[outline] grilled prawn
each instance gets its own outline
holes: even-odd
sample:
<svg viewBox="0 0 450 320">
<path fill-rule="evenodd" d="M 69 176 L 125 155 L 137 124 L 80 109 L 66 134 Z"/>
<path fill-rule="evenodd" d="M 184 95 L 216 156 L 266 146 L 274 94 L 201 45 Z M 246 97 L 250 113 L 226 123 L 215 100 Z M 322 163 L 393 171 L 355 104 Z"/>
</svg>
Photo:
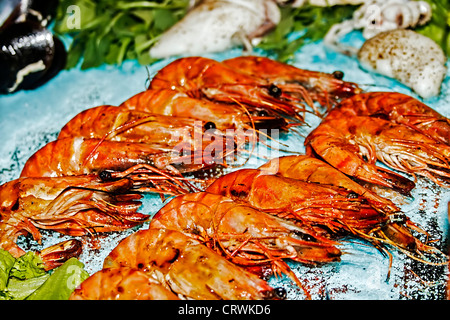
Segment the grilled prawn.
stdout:
<svg viewBox="0 0 450 320">
<path fill-rule="evenodd" d="M 335 168 L 321 160 L 307 155 L 293 155 L 272 159 L 258 169 L 267 171 L 270 174 L 278 174 L 285 177 L 322 184 L 328 184 L 347 189 L 354 192 L 363 197 L 374 207 L 384 212 L 391 217 L 392 222 L 387 224 L 377 232 L 391 240 L 397 245 L 412 252 L 417 250 L 426 252 L 429 248 L 412 234 L 412 230 L 425 234 L 427 233 L 415 224 L 401 212 L 400 208 L 388 199 L 380 196 L 359 184 Z"/>
<path fill-rule="evenodd" d="M 278 299 L 285 295 L 285 291 L 272 288 L 267 282 L 235 265 L 211 249 L 194 239 L 186 236 L 182 233 L 172 230 L 150 228 L 152 229 L 140 230 L 121 241 L 115 249 L 106 257 L 103 265 L 103 269 L 110 268 L 127 267 L 139 270 L 151 276 L 173 292 L 186 298 L 207 300 L 226 299 L 243 299 L 247 300 Z"/>
<path fill-rule="evenodd" d="M 318 183 L 326 185 L 332 185 L 350 190 L 367 199 L 372 206 L 379 208 L 384 211 L 394 214 L 400 211 L 400 208 L 388 199 L 380 196 L 356 182 L 337 169 L 325 162 L 315 157 L 308 155 L 294 155 L 275 158 L 262 165 L 259 169 L 265 171 L 269 174 L 277 174 L 289 178 L 310 182 Z"/>
<path fill-rule="evenodd" d="M 367 232 L 384 224 L 388 221 L 388 217 L 382 212 L 376 210 L 368 203 L 366 199 L 351 191 L 329 185 L 323 185 L 269 174 L 265 171 L 254 169 L 241 169 L 216 179 L 205 191 L 223 195 L 234 199 L 239 199 L 248 203 L 253 207 L 285 217 L 293 218 L 311 225 L 325 227 L 333 232 L 349 231 L 358 230 L 362 232 Z"/>
<path fill-rule="evenodd" d="M 191 151 L 189 147 L 185 149 L 173 150 L 169 152 L 163 152 L 146 144 L 114 141 L 99 139 L 87 139 L 80 137 L 74 137 L 55 140 L 47 144 L 32 155 L 25 164 L 21 173 L 21 177 L 49 177 L 88 174 L 107 172 L 114 176 L 119 176 L 128 171 L 134 172 L 132 178 L 141 179 L 139 174 L 150 174 L 150 176 L 143 176 L 143 180 L 153 181 L 155 188 L 161 187 L 170 194 L 170 188 L 163 188 L 169 180 L 177 184 L 183 180 L 181 173 L 194 171 L 220 163 L 220 153 L 215 154 L 211 151 L 208 156 L 201 147 L 198 152 L 189 152 L 180 155 L 180 152 Z M 142 170 L 134 170 L 142 166 Z M 175 189 L 173 194 L 178 194 Z M 173 187 L 172 183 L 167 187 Z"/>
<path fill-rule="evenodd" d="M 84 110 L 78 114 L 65 125 L 59 134 L 58 139 L 74 137 L 79 137 L 101 139 L 134 143 L 144 143 L 149 145 L 156 150 L 169 151 L 177 145 L 185 143 L 193 145 L 195 135 L 203 136 L 205 129 L 202 122 L 187 118 L 173 117 L 125 109 L 127 108 L 104 105 Z"/>
<path fill-rule="evenodd" d="M 404 225 L 405 219 L 404 215 L 398 212 L 391 212 L 389 208 L 353 191 L 340 187 L 303 181 L 269 174 L 267 170 L 241 169 L 221 177 L 214 181 L 205 191 L 209 192 L 224 195 L 237 200 L 245 201 L 253 207 L 263 211 L 283 217 L 296 219 L 314 228 L 316 233 L 335 238 L 343 234 L 356 236 L 366 240 L 378 247 L 384 243 L 390 244 L 414 259 L 431 264 L 435 263 L 419 257 L 425 253 L 439 259 L 442 254 L 439 250 L 421 242 L 411 235 L 410 229 L 416 229 L 413 224 Z M 387 250 L 382 250 L 389 254 Z"/>
</svg>

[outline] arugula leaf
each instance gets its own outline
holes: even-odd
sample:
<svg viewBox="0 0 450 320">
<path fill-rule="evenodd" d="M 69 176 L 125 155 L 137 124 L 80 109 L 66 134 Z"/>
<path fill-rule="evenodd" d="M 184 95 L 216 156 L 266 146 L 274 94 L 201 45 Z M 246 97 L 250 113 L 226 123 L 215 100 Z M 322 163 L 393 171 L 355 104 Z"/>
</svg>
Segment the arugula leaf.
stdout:
<svg viewBox="0 0 450 320">
<path fill-rule="evenodd" d="M 112 0 L 61 0 L 57 10 L 54 29 L 55 33 L 62 37 L 68 38 L 68 42 L 72 41 L 69 47 L 66 68 L 72 68 L 81 63 L 81 69 L 86 69 L 98 66 L 105 63 L 110 64 L 120 64 L 127 59 L 136 59 L 144 65 L 156 60 L 150 57 L 148 50 L 162 33 L 183 17 L 187 10 L 189 0 L 118 1 Z M 79 23 L 74 23 L 78 17 Z M 80 28 L 73 28 L 78 24 Z"/>
<path fill-rule="evenodd" d="M 318 7 L 310 5 L 306 5 L 299 8 L 294 8 L 287 6 L 281 8 L 281 21 L 274 30 L 263 38 L 261 43 L 256 47 L 267 51 L 281 61 L 285 62 L 292 58 L 295 52 L 305 44 L 322 39 L 328 31 L 331 26 L 344 20 L 351 18 L 357 6 L 353 6 L 347 5 L 343 6 L 323 7 Z"/>
</svg>

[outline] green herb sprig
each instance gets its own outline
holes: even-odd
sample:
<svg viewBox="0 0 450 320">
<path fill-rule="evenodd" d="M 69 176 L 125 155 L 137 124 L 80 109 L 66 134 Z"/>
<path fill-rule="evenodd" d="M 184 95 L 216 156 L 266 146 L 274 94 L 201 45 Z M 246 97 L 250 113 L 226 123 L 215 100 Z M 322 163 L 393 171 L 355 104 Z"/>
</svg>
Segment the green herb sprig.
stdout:
<svg viewBox="0 0 450 320">
<path fill-rule="evenodd" d="M 157 61 L 149 55 L 149 49 L 158 39 L 160 35 L 183 17 L 187 12 L 189 0 L 120 1 L 110 0 L 61 0 L 57 12 L 55 28 L 56 33 L 63 36 L 69 35 L 72 41 L 69 49 L 67 68 L 71 68 L 81 63 L 81 70 L 99 66 L 103 64 L 119 64 L 128 59 L 137 59 L 140 64 L 145 65 Z M 322 39 L 333 25 L 352 18 L 353 12 L 359 7 L 348 5 L 343 6 L 321 7 L 306 5 L 299 8 L 288 6 L 281 7 L 281 21 L 275 29 L 263 38 L 257 48 L 267 51 L 274 58 L 284 62 L 288 61 L 304 45 Z M 448 55 L 450 51 L 450 0 L 426 0 L 430 3 L 433 13 L 431 21 L 426 25 L 415 30 L 436 41 Z M 74 18 L 72 13 L 68 12 L 68 8 L 74 5 L 80 10 L 80 29 L 69 28 L 69 21 Z"/>
<path fill-rule="evenodd" d="M 416 29 L 416 31 L 430 38 L 440 45 L 446 55 L 449 56 L 450 54 L 450 0 L 426 0 L 430 5 L 432 9 L 432 16 L 430 21 L 425 25 Z"/>
<path fill-rule="evenodd" d="M 281 8 L 281 20 L 275 30 L 263 38 L 261 42 L 257 47 L 267 51 L 279 60 L 284 62 L 292 58 L 295 52 L 304 45 L 322 39 L 334 23 L 335 24 L 351 18 L 353 13 L 357 7 L 348 5 L 343 6 L 323 7 L 319 7 L 308 5 L 298 8 L 294 8 L 287 6 Z"/>
<path fill-rule="evenodd" d="M 81 69 L 93 68 L 105 64 L 120 64 L 127 59 L 137 59 L 141 64 L 145 65 L 154 61 L 149 54 L 149 49 L 157 40 L 162 33 L 185 15 L 190 0 L 121 1 L 111 0 L 61 0 L 57 12 L 54 30 L 58 35 L 63 36 L 69 35 L 72 39 L 68 52 L 67 68 L 71 68 L 77 65 L 82 60 Z M 78 19 L 78 26 L 73 20 Z"/>
</svg>

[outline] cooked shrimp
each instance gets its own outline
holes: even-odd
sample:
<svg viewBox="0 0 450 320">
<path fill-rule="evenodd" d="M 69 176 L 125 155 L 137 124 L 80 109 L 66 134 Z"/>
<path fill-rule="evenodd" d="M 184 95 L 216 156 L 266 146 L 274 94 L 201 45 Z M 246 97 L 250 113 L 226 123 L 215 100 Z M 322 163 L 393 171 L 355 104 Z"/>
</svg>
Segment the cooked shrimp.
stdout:
<svg viewBox="0 0 450 320">
<path fill-rule="evenodd" d="M 121 179 L 109 182 L 105 182 L 93 175 L 50 178 L 20 178 L 6 183 L 0 186 L 0 211 L 1 215 L 0 226 L 0 247 L 19 257 L 25 252 L 17 246 L 16 241 L 19 235 L 31 233 L 34 239 L 40 242 L 41 236 L 39 229 L 47 229 L 74 236 L 103 232 L 123 230 L 139 225 L 148 220 L 150 216 L 136 212 L 141 204 L 138 200 L 143 196 L 131 192 L 134 183 L 128 179 Z"/>
<path fill-rule="evenodd" d="M 148 144 L 155 149 L 169 150 L 178 144 L 185 143 L 194 144 L 193 140 L 196 135 L 203 136 L 205 129 L 202 122 L 187 118 L 173 117 L 137 111 L 131 111 L 125 108 L 105 105 L 84 110 L 78 114 L 65 125 L 59 134 L 58 139 L 62 139 L 72 137 L 78 137 L 102 139 L 135 143 L 143 143 Z"/>
<path fill-rule="evenodd" d="M 70 239 L 50 246 L 43 249 L 37 252 L 42 260 L 43 262 L 44 268 L 46 271 L 51 270 L 62 265 L 68 260 L 73 257 L 78 258 L 81 254 L 83 250 L 81 241 L 76 239 Z M 17 256 L 17 250 L 16 252 L 16 258 Z M 22 254 L 23 252 L 18 253 Z"/>
<path fill-rule="evenodd" d="M 425 253 L 429 253 L 435 258 L 440 258 L 442 253 L 412 236 L 410 228 L 416 230 L 414 224 L 403 225 L 405 218 L 403 214 L 399 213 L 386 212 L 370 205 L 367 198 L 352 191 L 336 186 L 314 183 L 268 174 L 267 170 L 242 169 L 221 177 L 212 183 L 205 191 L 220 194 L 247 202 L 252 206 L 266 212 L 299 220 L 305 224 L 318 227 L 314 229 L 318 234 L 321 229 L 323 234 L 335 238 L 344 234 L 356 236 L 366 240 L 378 247 L 382 244 L 390 244 L 412 258 L 425 263 L 441 265 L 432 261 L 424 260 L 421 256 Z M 392 263 L 392 255 L 386 250 L 382 248 L 389 256 Z"/>
<path fill-rule="evenodd" d="M 254 169 L 241 169 L 221 177 L 214 181 L 205 191 L 248 202 L 253 207 L 282 216 L 294 218 L 312 225 L 325 227 L 333 232 L 359 230 L 366 232 L 378 228 L 389 220 L 387 215 L 371 207 L 365 198 L 351 191 L 329 185 L 323 185 L 269 174 L 265 171 Z"/>
<path fill-rule="evenodd" d="M 260 167 L 260 170 L 265 170 L 270 174 L 278 174 L 285 177 L 323 184 L 329 184 L 350 190 L 367 199 L 373 207 L 380 209 L 390 216 L 391 223 L 389 223 L 381 229 L 385 236 L 404 249 L 407 249 L 412 252 L 419 248 L 424 252 L 426 245 L 412 235 L 411 229 L 424 234 L 427 233 L 412 222 L 401 212 L 400 208 L 391 201 L 378 195 L 354 181 L 340 171 L 321 160 L 307 155 L 293 155 L 273 159 Z"/>
<path fill-rule="evenodd" d="M 109 268 L 98 271 L 81 283 L 79 287 L 74 290 L 70 297 L 70 300 L 180 300 L 175 294 L 160 284 L 145 273 L 135 269 L 124 267 L 118 268 Z"/>
<path fill-rule="evenodd" d="M 55 140 L 47 144 L 29 158 L 22 169 L 21 177 L 49 177 L 98 173 L 109 171 L 122 172 L 140 165 L 156 175 L 166 177 L 165 181 L 173 179 L 180 181 L 180 173 L 192 172 L 221 162 L 220 154 L 215 155 L 210 151 L 209 157 L 200 147 L 199 152 L 191 152 L 184 155 L 179 154 L 180 150 L 184 153 L 186 149 L 174 150 L 167 152 L 163 152 L 146 144 L 104 140 L 100 139 L 87 139 L 80 137 Z M 155 184 L 165 183 L 161 177 L 157 178 L 153 176 Z M 188 145 L 187 151 L 191 150 Z"/>
<path fill-rule="evenodd" d="M 227 260 L 195 239 L 188 237 L 176 230 L 153 229 L 140 230 L 121 241 L 118 245 L 105 259 L 103 268 L 130 267 L 149 274 L 159 282 L 172 291 L 187 298 L 212 300 L 221 299 L 244 299 L 248 300 L 263 299 L 278 299 L 285 296 L 285 291 L 272 288 L 267 282 L 237 266 Z"/>
<path fill-rule="evenodd" d="M 331 262 L 340 260 L 340 250 L 335 247 L 333 242 L 317 235 L 305 225 L 288 221 L 255 209 L 242 202 L 236 202 L 224 196 L 205 192 L 198 192 L 176 197 L 163 207 L 153 218 L 150 224 L 150 228 L 163 228 L 180 231 L 189 236 L 197 239 L 219 252 L 224 254 L 226 258 L 235 263 L 244 266 L 264 266 L 268 265 L 277 273 L 285 273 L 289 276 L 302 288 L 301 282 L 282 259 L 289 259 L 308 264 L 317 264 Z"/>
<path fill-rule="evenodd" d="M 450 145 L 450 120 L 420 101 L 410 96 L 401 93 L 393 92 L 369 92 L 356 95 L 341 102 L 334 112 L 333 111 L 329 114 L 328 118 L 334 117 L 335 113 L 337 118 L 342 116 L 342 113 L 349 116 L 366 116 L 377 117 L 400 124 L 404 124 L 440 142 Z"/>
<path fill-rule="evenodd" d="M 405 125 L 395 123 L 374 117 L 360 116 L 350 117 L 343 115 L 323 121 L 305 140 L 305 144 L 326 161 L 346 174 L 365 181 L 396 189 L 406 194 L 413 188 L 414 184 L 408 180 L 388 170 L 382 169 L 376 165 L 377 159 L 392 168 L 415 176 L 420 175 L 428 178 L 440 186 L 449 186 L 450 178 L 450 146 L 439 142 Z"/>
<path fill-rule="evenodd" d="M 301 115 L 305 110 L 304 106 L 285 99 L 286 95 L 282 95 L 278 87 L 262 78 L 250 76 L 228 66 L 224 64 L 211 59 L 200 57 L 189 57 L 178 59 L 161 69 L 153 78 L 150 84 L 150 89 L 170 89 L 183 92 L 194 98 L 206 98 L 210 100 L 243 105 L 251 111 L 260 109 L 264 109 L 271 113 L 275 112 L 281 115 L 290 117 L 294 117 L 302 121 L 303 119 Z"/>
<path fill-rule="evenodd" d="M 263 129 L 273 129 L 286 130 L 288 126 L 286 119 L 275 114 L 269 114 L 266 110 L 262 109 L 251 114 L 238 105 L 216 102 L 205 99 L 197 99 L 190 97 L 185 93 L 167 89 L 149 89 L 135 95 L 122 103 L 120 106 L 130 109 L 169 116 L 191 118 L 200 120 L 205 122 L 206 128 L 216 128 L 223 132 L 228 129 L 240 130 Z"/>
<path fill-rule="evenodd" d="M 283 93 L 297 94 L 300 98 L 309 101 L 310 106 L 315 101 L 328 108 L 336 104 L 339 100 L 361 92 L 361 90 L 355 83 L 343 81 L 343 72 L 337 71 L 332 74 L 301 69 L 295 67 L 295 66 L 279 62 L 265 57 L 249 56 L 241 56 L 232 59 L 224 60 L 223 63 L 235 69 L 253 76 L 257 76 L 265 79 L 280 88 Z"/>
<path fill-rule="evenodd" d="M 258 169 L 267 171 L 270 174 L 278 174 L 284 177 L 323 184 L 328 184 L 347 189 L 352 191 L 365 198 L 370 202 L 372 206 L 377 207 L 386 212 L 396 213 L 401 209 L 391 201 L 378 195 L 354 181 L 340 171 L 320 159 L 307 155 L 293 155 L 291 156 L 286 156 L 273 159 L 263 165 Z"/>
</svg>

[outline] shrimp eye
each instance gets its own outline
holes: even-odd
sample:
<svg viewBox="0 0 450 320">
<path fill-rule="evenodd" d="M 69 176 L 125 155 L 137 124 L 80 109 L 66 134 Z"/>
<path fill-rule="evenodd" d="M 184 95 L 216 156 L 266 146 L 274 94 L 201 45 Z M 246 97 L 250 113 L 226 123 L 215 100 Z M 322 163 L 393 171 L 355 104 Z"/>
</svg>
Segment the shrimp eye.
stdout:
<svg viewBox="0 0 450 320">
<path fill-rule="evenodd" d="M 273 84 L 272 83 L 269 87 L 269 94 L 273 97 L 277 98 L 281 96 L 282 92 L 282 90 L 280 88 Z"/>
<path fill-rule="evenodd" d="M 274 289 L 274 292 L 277 298 L 281 299 L 285 299 L 287 295 L 287 292 L 285 288 L 281 287 L 278 287 Z"/>
<path fill-rule="evenodd" d="M 104 170 L 99 173 L 99 178 L 103 181 L 108 181 L 112 180 L 112 177 L 111 172 Z"/>
<path fill-rule="evenodd" d="M 360 196 L 355 192 L 352 191 L 347 194 L 347 198 L 352 199 L 356 199 Z"/>
<path fill-rule="evenodd" d="M 262 111 L 258 111 L 258 116 L 261 117 L 266 117 L 268 116 L 268 112 L 265 110 L 260 110 Z"/>
<path fill-rule="evenodd" d="M 344 76 L 344 73 L 342 71 L 336 70 L 338 71 L 334 71 L 332 74 L 334 78 L 338 80 L 342 80 Z"/>
<path fill-rule="evenodd" d="M 207 122 L 206 124 L 205 122 L 204 128 L 205 130 L 216 129 L 216 125 L 212 122 Z"/>
</svg>

